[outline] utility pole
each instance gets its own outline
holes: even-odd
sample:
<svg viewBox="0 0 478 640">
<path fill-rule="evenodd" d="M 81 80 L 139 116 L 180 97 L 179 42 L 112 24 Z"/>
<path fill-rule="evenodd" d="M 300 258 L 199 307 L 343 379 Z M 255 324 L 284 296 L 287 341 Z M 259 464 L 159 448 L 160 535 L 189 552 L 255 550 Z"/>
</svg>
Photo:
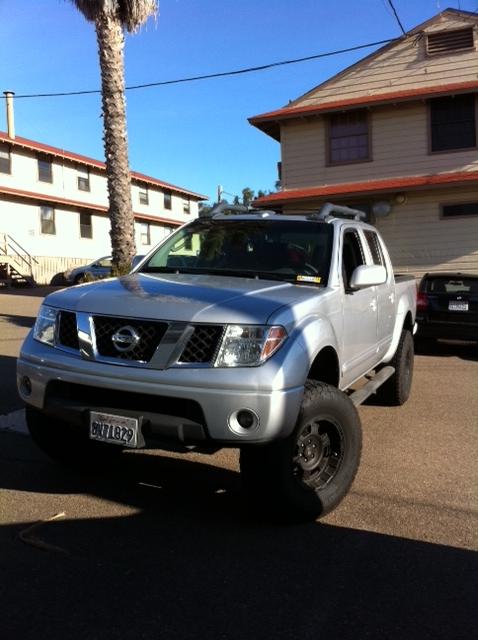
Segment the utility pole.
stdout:
<svg viewBox="0 0 478 640">
<path fill-rule="evenodd" d="M 217 190 L 217 200 L 218 204 L 221 203 L 223 191 L 223 189 L 222 185 L 218 185 Z"/>
</svg>

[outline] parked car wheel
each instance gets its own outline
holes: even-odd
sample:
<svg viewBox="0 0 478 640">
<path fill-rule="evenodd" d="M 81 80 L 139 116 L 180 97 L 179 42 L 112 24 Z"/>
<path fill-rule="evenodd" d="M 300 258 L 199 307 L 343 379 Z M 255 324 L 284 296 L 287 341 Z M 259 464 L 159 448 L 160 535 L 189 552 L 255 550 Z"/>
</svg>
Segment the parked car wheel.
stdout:
<svg viewBox="0 0 478 640">
<path fill-rule="evenodd" d="M 121 447 L 89 440 L 86 432 L 55 418 L 48 416 L 32 407 L 26 407 L 26 420 L 28 429 L 32 439 L 39 448 L 51 459 L 63 465 L 86 471 L 102 468 L 118 459 L 122 451 Z"/>
<path fill-rule="evenodd" d="M 75 275 L 74 281 L 73 281 L 75 285 L 80 284 L 84 282 L 85 274 L 83 273 L 81 273 L 76 276 Z"/>
<path fill-rule="evenodd" d="M 389 364 L 395 368 L 395 373 L 378 389 L 376 397 L 378 401 L 391 406 L 400 406 L 408 400 L 411 388 L 413 376 L 414 354 L 414 344 L 411 332 L 407 329 L 403 329 L 401 335 L 400 341 L 395 354 L 392 360 Z"/>
<path fill-rule="evenodd" d="M 250 499 L 254 501 L 261 510 L 271 508 L 273 513 L 281 519 L 300 521 L 315 519 L 326 514 L 336 507 L 350 489 L 359 465 L 362 445 L 361 424 L 356 408 L 345 393 L 325 383 L 307 380 L 302 405 L 294 432 L 288 438 L 263 446 L 243 447 L 240 456 L 241 473 L 244 487 Z"/>
</svg>

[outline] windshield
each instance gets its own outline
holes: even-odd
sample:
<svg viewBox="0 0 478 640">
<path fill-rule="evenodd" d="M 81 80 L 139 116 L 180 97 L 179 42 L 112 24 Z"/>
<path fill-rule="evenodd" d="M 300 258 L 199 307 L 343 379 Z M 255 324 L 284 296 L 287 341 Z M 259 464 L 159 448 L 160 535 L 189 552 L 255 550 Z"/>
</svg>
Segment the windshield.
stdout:
<svg viewBox="0 0 478 640">
<path fill-rule="evenodd" d="M 141 272 L 205 273 L 209 274 L 284 280 L 297 283 L 326 285 L 329 272 L 333 230 L 330 225 L 310 221 L 250 220 L 226 220 L 200 219 L 181 229 L 166 241 L 141 268 Z"/>
</svg>

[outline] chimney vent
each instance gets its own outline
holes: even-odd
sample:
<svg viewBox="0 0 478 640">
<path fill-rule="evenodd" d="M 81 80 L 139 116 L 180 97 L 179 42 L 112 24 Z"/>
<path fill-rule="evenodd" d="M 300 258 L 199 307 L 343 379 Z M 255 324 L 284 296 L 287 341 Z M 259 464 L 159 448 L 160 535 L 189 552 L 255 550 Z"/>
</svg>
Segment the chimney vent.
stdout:
<svg viewBox="0 0 478 640">
<path fill-rule="evenodd" d="M 13 100 L 14 92 L 10 91 L 4 91 L 6 106 L 7 129 L 8 135 L 10 139 L 15 139 L 14 113 Z"/>
</svg>

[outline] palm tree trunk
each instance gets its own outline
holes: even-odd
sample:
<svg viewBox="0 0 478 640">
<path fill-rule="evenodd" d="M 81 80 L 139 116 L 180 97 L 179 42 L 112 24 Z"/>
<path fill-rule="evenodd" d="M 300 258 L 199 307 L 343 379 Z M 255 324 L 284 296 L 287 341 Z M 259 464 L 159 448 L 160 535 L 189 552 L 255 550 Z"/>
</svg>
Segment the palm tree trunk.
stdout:
<svg viewBox="0 0 478 640">
<path fill-rule="evenodd" d="M 135 244 L 134 223 L 131 195 L 131 181 L 128 158 L 124 88 L 124 36 L 120 20 L 102 11 L 95 21 L 101 71 L 103 116 L 104 122 L 104 143 L 107 181 L 109 194 L 109 213 L 111 225 L 111 239 L 113 262 L 113 272 L 119 275 L 128 271 L 133 257 L 136 252 Z"/>
</svg>

